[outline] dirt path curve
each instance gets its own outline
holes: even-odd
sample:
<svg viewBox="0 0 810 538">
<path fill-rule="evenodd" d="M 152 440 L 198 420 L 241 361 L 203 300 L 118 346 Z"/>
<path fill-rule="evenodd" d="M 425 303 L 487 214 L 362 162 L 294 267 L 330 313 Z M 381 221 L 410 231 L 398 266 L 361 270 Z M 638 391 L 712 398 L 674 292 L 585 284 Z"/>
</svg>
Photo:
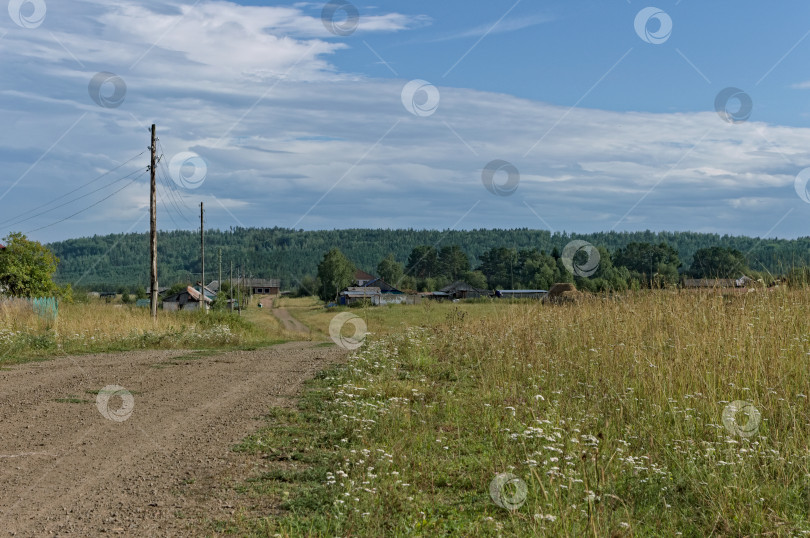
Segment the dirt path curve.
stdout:
<svg viewBox="0 0 810 538">
<path fill-rule="evenodd" d="M 228 486 L 262 471 L 262 458 L 232 452 L 231 447 L 262 425 L 261 417 L 270 406 L 291 406 L 302 382 L 343 357 L 342 349 L 297 341 L 254 351 L 235 351 L 206 357 L 179 351 L 143 351 L 71 357 L 14 366 L 0 374 L 0 536 L 85 536 L 108 535 L 147 536 L 199 536 L 205 521 L 229 518 L 235 508 L 235 494 Z M 133 408 L 127 419 L 127 397 L 113 396 L 105 409 L 112 418 L 105 418 L 96 403 L 96 392 L 108 385 L 119 385 L 131 392 Z M 269 512 L 272 507 L 255 506 L 255 510 Z"/>
<path fill-rule="evenodd" d="M 294 317 L 284 308 L 273 308 L 271 311 L 282 323 L 285 329 L 297 332 L 306 333 L 310 333 L 310 329 L 305 325 Z"/>
</svg>

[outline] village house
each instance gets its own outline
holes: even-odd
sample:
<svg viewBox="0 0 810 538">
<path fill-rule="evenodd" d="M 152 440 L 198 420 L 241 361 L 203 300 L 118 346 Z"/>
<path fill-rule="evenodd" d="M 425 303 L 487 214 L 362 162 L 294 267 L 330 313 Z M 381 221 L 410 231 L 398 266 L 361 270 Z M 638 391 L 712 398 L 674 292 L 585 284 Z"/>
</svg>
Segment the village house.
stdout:
<svg viewBox="0 0 810 538">
<path fill-rule="evenodd" d="M 234 286 L 243 286 L 249 289 L 251 294 L 256 295 L 280 295 L 280 279 L 234 279 Z M 218 294 L 221 284 L 218 280 L 214 280 L 205 287 Z"/>
<path fill-rule="evenodd" d="M 244 279 L 243 284 L 250 289 L 252 294 L 257 295 L 280 295 L 280 279 Z"/>
<path fill-rule="evenodd" d="M 163 311 L 193 310 L 197 310 L 201 309 L 201 303 L 205 305 L 205 309 L 208 309 L 213 301 L 207 294 L 203 295 L 195 287 L 188 286 L 185 291 L 166 297 L 163 301 Z"/>
<path fill-rule="evenodd" d="M 463 281 L 457 281 L 449 285 L 432 294 L 432 298 L 437 299 L 465 299 L 487 297 L 491 297 L 495 294 L 493 291 L 476 288 Z"/>
<path fill-rule="evenodd" d="M 381 295 L 381 291 L 379 287 L 359 286 L 351 286 L 340 292 L 339 304 L 347 306 L 365 301 L 374 304 L 374 301 L 379 301 Z"/>
<path fill-rule="evenodd" d="M 346 305 L 350 305 L 358 302 L 367 301 L 374 305 L 399 304 L 414 304 L 415 298 L 410 296 L 379 278 L 358 269 L 355 274 L 355 286 L 348 287 L 340 293 L 339 304 Z"/>
</svg>

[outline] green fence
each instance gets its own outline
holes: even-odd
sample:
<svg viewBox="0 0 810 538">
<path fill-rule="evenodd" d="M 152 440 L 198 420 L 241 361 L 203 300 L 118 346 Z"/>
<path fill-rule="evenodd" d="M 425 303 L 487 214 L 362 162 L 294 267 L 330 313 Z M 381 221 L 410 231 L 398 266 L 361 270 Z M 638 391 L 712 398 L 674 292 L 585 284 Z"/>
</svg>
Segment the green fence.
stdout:
<svg viewBox="0 0 810 538">
<path fill-rule="evenodd" d="M 58 313 L 58 300 L 55 298 L 34 298 L 30 300 L 32 304 L 33 310 L 39 317 L 49 320 L 56 320 Z"/>
</svg>

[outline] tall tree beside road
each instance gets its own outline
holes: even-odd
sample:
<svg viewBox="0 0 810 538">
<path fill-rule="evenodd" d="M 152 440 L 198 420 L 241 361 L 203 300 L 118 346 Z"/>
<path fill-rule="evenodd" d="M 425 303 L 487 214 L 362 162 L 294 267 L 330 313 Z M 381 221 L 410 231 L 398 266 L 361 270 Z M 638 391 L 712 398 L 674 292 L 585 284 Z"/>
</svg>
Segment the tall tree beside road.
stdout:
<svg viewBox="0 0 810 538">
<path fill-rule="evenodd" d="M 56 290 L 53 277 L 59 261 L 51 251 L 38 242 L 29 240 L 21 233 L 13 233 L 3 239 L 7 248 L 0 250 L 0 291 L 10 296 L 25 297 L 40 297 L 52 295 Z"/>
<path fill-rule="evenodd" d="M 339 249 L 333 248 L 326 254 L 321 262 L 318 266 L 318 277 L 321 283 L 319 291 L 319 297 L 325 301 L 337 300 L 339 292 L 346 287 L 351 285 L 354 279 L 354 274 L 356 270 L 354 266 Z"/>
</svg>

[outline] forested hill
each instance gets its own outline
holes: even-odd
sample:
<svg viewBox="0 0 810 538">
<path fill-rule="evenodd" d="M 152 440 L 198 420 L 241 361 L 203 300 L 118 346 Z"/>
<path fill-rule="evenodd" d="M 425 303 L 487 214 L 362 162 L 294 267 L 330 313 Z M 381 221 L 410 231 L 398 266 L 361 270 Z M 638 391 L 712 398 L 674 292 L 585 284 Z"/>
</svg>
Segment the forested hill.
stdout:
<svg viewBox="0 0 810 538">
<path fill-rule="evenodd" d="M 526 229 L 453 231 L 425 230 L 381 230 L 355 229 L 324 231 L 298 231 L 289 229 L 233 228 L 227 231 L 206 230 L 206 281 L 218 278 L 220 248 L 223 276 L 228 277 L 232 261 L 236 271 L 244 266 L 248 275 L 257 278 L 280 278 L 284 289 L 294 286 L 303 276 L 316 274 L 318 263 L 330 248 L 338 246 L 359 269 L 374 273 L 379 262 L 391 252 L 399 262 L 405 263 L 413 248 L 420 245 L 444 246 L 459 245 L 476 268 L 482 253 L 496 247 L 551 251 L 556 247 L 561 251 L 571 239 L 581 239 L 612 252 L 634 242 L 658 243 L 665 242 L 677 250 L 686 267 L 691 263 L 692 255 L 700 248 L 715 246 L 734 248 L 745 254 L 752 269 L 782 274 L 794 267 L 810 265 L 810 238 L 779 240 L 687 232 L 614 232 L 587 234 L 551 233 L 547 231 Z M 60 259 L 57 277 L 58 282 L 102 290 L 149 285 L 148 234 L 115 234 L 67 240 L 48 245 Z M 200 248 L 199 233 L 190 231 L 159 232 L 159 277 L 161 286 L 200 278 Z"/>
</svg>

